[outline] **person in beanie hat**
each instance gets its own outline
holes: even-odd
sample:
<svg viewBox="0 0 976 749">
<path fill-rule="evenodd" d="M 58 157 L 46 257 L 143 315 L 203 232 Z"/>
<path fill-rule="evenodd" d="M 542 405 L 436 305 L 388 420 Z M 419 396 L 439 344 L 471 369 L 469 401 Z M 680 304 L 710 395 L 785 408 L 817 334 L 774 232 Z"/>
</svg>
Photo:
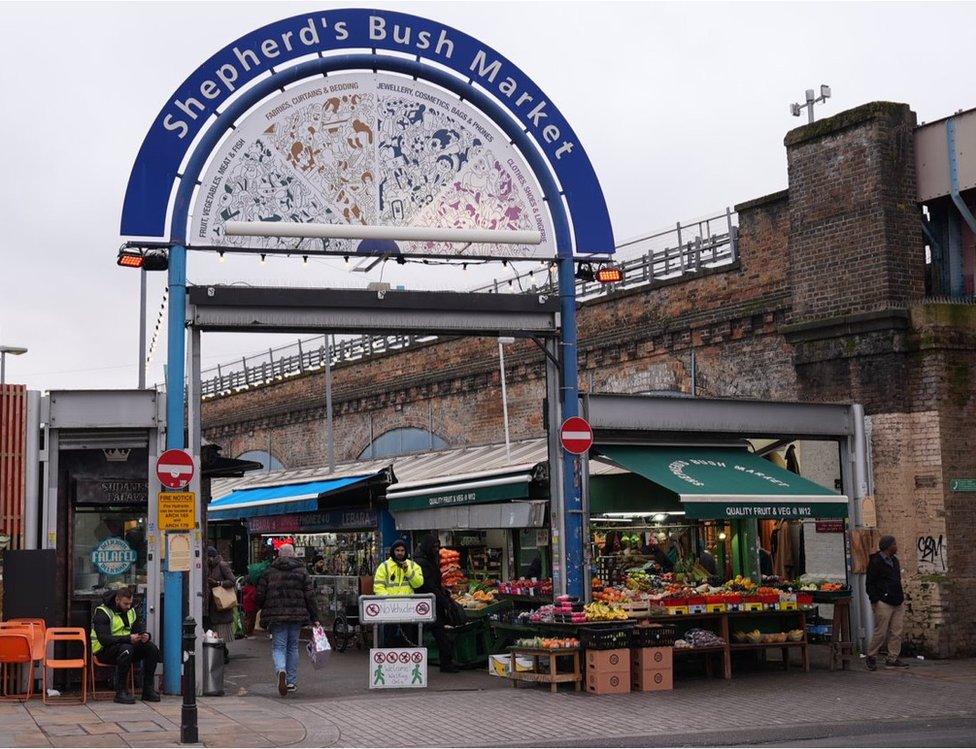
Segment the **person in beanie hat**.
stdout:
<svg viewBox="0 0 976 749">
<path fill-rule="evenodd" d="M 900 564 L 897 555 L 897 542 L 893 536 L 885 535 L 880 539 L 878 552 L 870 556 L 866 577 L 866 589 L 874 614 L 874 632 L 867 652 L 866 665 L 869 670 L 877 670 L 877 657 L 885 643 L 887 651 L 886 666 L 894 668 L 907 668 L 907 664 L 899 659 L 904 619 L 904 594 L 901 582 Z"/>
<path fill-rule="evenodd" d="M 397 539 L 389 548 L 389 557 L 380 563 L 374 575 L 374 594 L 380 596 L 406 596 L 414 594 L 425 582 L 421 567 L 410 559 L 405 542 Z M 422 643 L 409 641 L 416 640 L 417 627 L 408 625 L 382 625 L 380 629 L 380 647 L 401 647 L 422 646 Z"/>
<path fill-rule="evenodd" d="M 405 541 L 397 540 L 391 545 L 388 558 L 379 565 L 374 576 L 374 594 L 379 595 L 400 596 L 411 595 L 423 585 L 424 580 L 422 571 L 419 565 L 410 560 Z"/>
</svg>

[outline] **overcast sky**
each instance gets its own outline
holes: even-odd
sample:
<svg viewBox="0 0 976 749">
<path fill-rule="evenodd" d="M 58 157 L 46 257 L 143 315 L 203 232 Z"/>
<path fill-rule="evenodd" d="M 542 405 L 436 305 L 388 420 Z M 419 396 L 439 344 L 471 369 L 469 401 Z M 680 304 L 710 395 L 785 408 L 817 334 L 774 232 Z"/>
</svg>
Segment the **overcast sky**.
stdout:
<svg viewBox="0 0 976 749">
<path fill-rule="evenodd" d="M 507 56 L 533 78 L 573 125 L 602 182 L 618 241 L 787 187 L 783 134 L 800 122 L 789 115 L 788 104 L 823 82 L 832 86 L 834 97 L 816 111 L 824 116 L 874 100 L 908 102 L 924 122 L 976 105 L 966 51 L 971 48 L 976 9 L 971 3 L 708 4 L 704 3 L 402 3 L 373 4 L 435 19 L 475 36 Z M 0 200 L 7 208 L 0 240 L 0 343 L 28 346 L 28 355 L 7 358 L 7 380 L 38 389 L 136 386 L 138 273 L 115 267 L 121 198 L 137 149 L 161 106 L 187 75 L 215 51 L 254 28 L 297 13 L 360 5 L 319 2 L 68 4 L 34 3 L 0 3 L 0 89 L 3 99 L 0 140 L 4 147 Z M 318 260 L 303 269 L 300 261 L 230 258 L 220 265 L 210 256 L 191 255 L 189 281 L 351 285 L 380 278 L 347 273 L 341 260 Z M 204 364 L 209 365 L 286 342 L 268 335 L 210 335 L 204 338 Z M 437 288 L 469 288 L 486 275 L 484 269 L 434 278 Z M 151 336 L 166 274 L 154 274 L 150 281 L 148 326 Z M 411 267 L 388 270 L 385 279 L 415 287 L 430 282 Z M 165 345 L 160 345 L 149 370 L 149 383 L 161 380 Z"/>
</svg>

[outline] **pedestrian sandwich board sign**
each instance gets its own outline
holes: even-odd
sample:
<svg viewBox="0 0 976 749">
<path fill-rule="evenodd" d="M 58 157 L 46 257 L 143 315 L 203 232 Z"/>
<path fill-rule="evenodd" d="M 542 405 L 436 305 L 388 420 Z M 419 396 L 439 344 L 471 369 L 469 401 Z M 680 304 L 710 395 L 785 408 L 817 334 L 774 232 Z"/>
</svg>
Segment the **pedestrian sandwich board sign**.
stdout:
<svg viewBox="0 0 976 749">
<path fill-rule="evenodd" d="M 360 596 L 360 620 L 362 624 L 395 623 L 432 623 L 436 621 L 434 597 L 431 593 L 411 596 Z"/>
<path fill-rule="evenodd" d="M 427 648 L 380 648 L 370 650 L 369 679 L 369 689 L 410 688 L 425 688 L 427 684 Z"/>
</svg>

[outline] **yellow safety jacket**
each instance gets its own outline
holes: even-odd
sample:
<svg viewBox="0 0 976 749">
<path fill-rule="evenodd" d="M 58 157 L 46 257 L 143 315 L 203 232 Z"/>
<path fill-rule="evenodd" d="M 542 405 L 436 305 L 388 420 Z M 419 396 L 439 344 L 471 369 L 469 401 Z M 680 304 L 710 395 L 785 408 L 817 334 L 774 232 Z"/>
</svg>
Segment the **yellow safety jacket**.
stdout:
<svg viewBox="0 0 976 749">
<path fill-rule="evenodd" d="M 423 585 L 423 575 L 420 566 L 411 560 L 406 560 L 406 569 L 401 568 L 393 558 L 388 558 L 379 565 L 374 576 L 374 594 L 394 596 L 412 595 L 416 589 Z"/>
<path fill-rule="evenodd" d="M 97 607 L 96 612 L 101 611 L 107 614 L 111 623 L 111 635 L 114 637 L 128 637 L 131 633 L 132 628 L 136 622 L 137 616 L 135 609 L 131 607 L 125 614 L 125 618 L 118 612 L 105 605 Z M 93 624 L 90 635 L 91 647 L 92 654 L 96 654 L 104 648 L 99 640 Z"/>
</svg>

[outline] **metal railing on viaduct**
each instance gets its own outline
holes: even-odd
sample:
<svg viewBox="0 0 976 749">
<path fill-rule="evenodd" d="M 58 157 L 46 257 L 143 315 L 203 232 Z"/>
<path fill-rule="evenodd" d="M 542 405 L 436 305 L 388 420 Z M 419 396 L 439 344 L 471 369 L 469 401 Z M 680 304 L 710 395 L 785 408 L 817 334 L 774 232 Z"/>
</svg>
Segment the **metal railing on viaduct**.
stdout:
<svg viewBox="0 0 976 749">
<path fill-rule="evenodd" d="M 711 269 L 736 262 L 738 258 L 738 231 L 735 213 L 727 207 L 724 212 L 685 223 L 677 222 L 673 227 L 622 243 L 616 247 L 616 264 L 624 270 L 623 280 L 615 284 L 603 284 L 593 281 L 577 281 L 576 293 L 581 302 L 660 281 L 677 279 L 698 275 Z M 217 365 L 202 371 L 202 395 L 205 400 L 324 368 L 330 342 L 325 334 Z M 333 366 L 398 351 L 435 340 L 437 336 L 361 335 L 332 341 L 331 362 Z M 532 282 L 538 270 L 500 279 L 470 290 L 476 293 L 517 293 L 550 294 L 557 292 L 555 280 L 551 274 L 543 283 Z"/>
</svg>

